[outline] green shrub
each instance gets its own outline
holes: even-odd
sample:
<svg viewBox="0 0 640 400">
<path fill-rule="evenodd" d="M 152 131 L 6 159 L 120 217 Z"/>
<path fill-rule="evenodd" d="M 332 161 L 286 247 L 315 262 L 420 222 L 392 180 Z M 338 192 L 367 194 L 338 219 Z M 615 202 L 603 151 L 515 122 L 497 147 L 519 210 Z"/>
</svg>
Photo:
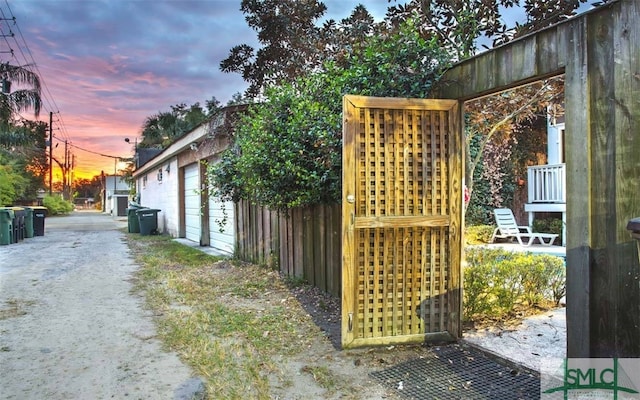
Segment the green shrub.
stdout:
<svg viewBox="0 0 640 400">
<path fill-rule="evenodd" d="M 466 259 L 467 265 L 464 270 L 464 320 L 472 320 L 480 318 L 500 319 L 514 312 L 515 306 L 532 307 L 542 305 L 546 302 L 553 302 L 556 306 L 564 295 L 566 290 L 565 267 L 563 261 L 560 257 L 548 255 L 537 255 L 530 253 L 517 253 L 503 250 L 475 247 L 466 250 Z"/>
<path fill-rule="evenodd" d="M 410 18 L 396 28 L 392 35 L 372 36 L 339 63 L 330 61 L 324 64 L 322 69 L 291 81 L 266 87 L 263 94 L 264 102 L 252 106 L 236 127 L 234 145 L 223 152 L 220 162 L 210 165 L 209 174 L 216 196 L 231 200 L 246 199 L 274 210 L 283 210 L 320 204 L 333 204 L 340 201 L 342 194 L 342 100 L 344 94 L 357 94 L 366 96 L 426 98 L 450 64 L 451 54 L 435 40 L 425 38 L 418 28 L 419 19 Z"/>
<path fill-rule="evenodd" d="M 46 195 L 43 200 L 43 204 L 48 210 L 48 215 L 54 215 L 65 214 L 69 213 L 74 210 L 74 205 L 70 202 L 65 200 L 60 196 L 52 196 Z"/>
<path fill-rule="evenodd" d="M 532 229 L 534 232 L 549 233 L 561 235 L 562 233 L 563 223 L 561 219 L 557 218 L 547 218 L 545 219 L 535 219 L 533 222 Z"/>
<path fill-rule="evenodd" d="M 473 226 L 469 226 L 465 227 L 465 238 L 466 244 L 473 244 L 490 243 L 493 233 L 495 226 L 489 225 L 477 225 Z"/>
<path fill-rule="evenodd" d="M 548 285 L 545 289 L 546 297 L 553 299 L 556 306 L 558 306 L 561 300 L 566 294 L 566 270 L 564 262 L 562 266 L 558 266 L 558 259 L 552 263 L 548 264 L 545 273 L 548 279 Z"/>
</svg>

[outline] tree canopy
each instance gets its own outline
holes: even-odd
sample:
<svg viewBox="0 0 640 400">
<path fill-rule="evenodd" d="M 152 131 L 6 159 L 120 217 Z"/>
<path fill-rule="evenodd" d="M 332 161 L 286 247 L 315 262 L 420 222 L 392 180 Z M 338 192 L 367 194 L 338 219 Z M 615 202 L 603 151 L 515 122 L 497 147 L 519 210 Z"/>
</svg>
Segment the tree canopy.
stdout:
<svg viewBox="0 0 640 400">
<path fill-rule="evenodd" d="M 170 111 L 162 111 L 147 117 L 143 123 L 141 130 L 142 139 L 138 146 L 144 148 L 156 148 L 163 149 L 185 134 L 196 128 L 204 122 L 213 118 L 219 112 L 222 106 L 215 96 L 205 102 L 204 106 L 197 102 L 189 106 L 183 103 L 170 106 Z M 235 93 L 228 102 L 227 105 L 233 105 L 252 102 L 240 93 Z"/>
<path fill-rule="evenodd" d="M 412 0 L 404 4 L 391 4 L 384 20 L 376 23 L 363 5 L 356 7 L 349 17 L 338 22 L 329 19 L 321 26 L 315 25 L 327 9 L 320 1 L 268 0 L 243 0 L 241 8 L 250 27 L 254 28 L 263 47 L 255 49 L 247 45 L 237 45 L 220 65 L 223 71 L 241 73 L 249 85 L 247 96 L 260 96 L 264 101 L 254 106 L 237 127 L 235 145 L 223 155 L 222 162 L 211 167 L 211 178 L 222 196 L 234 199 L 245 198 L 275 209 L 281 209 L 337 201 L 340 197 L 341 155 L 341 98 L 345 93 L 373 96 L 426 98 L 438 84 L 443 73 L 451 64 L 475 54 L 479 37 L 485 36 L 497 44 L 568 17 L 584 0 L 525 0 L 524 7 L 528 17 L 525 23 L 511 27 L 504 25 L 501 11 L 521 4 L 516 0 L 470 0 L 453 2 L 445 0 Z M 553 81 L 520 89 L 468 107 L 467 155 L 474 155 L 469 160 L 468 180 L 472 188 L 474 171 L 483 154 L 494 148 L 489 143 L 497 138 L 507 138 L 523 123 L 528 121 L 562 92 Z"/>
<path fill-rule="evenodd" d="M 142 141 L 137 145 L 141 147 L 154 147 L 163 148 L 199 125 L 219 109 L 220 105 L 217 99 L 214 97 L 207 101 L 204 108 L 197 102 L 190 106 L 183 103 L 171 106 L 169 111 L 160 112 L 146 118 L 141 129 Z"/>
<path fill-rule="evenodd" d="M 223 198 L 237 200 L 243 197 L 277 210 L 309 205 L 336 202 L 340 199 L 341 185 L 342 96 L 348 92 L 372 96 L 396 96 L 425 97 L 436 85 L 442 73 L 449 65 L 450 55 L 434 40 L 425 40 L 414 27 L 415 20 L 409 20 L 394 32 L 389 32 L 384 36 L 370 36 L 357 52 L 345 55 L 345 59 L 325 62 L 321 70 L 296 79 L 292 82 L 265 88 L 265 101 L 252 107 L 248 115 L 242 118 L 236 129 L 235 145 L 225 152 L 221 161 L 211 167 L 212 184 Z"/>
<path fill-rule="evenodd" d="M 20 112 L 31 111 L 37 117 L 41 108 L 40 92 L 41 88 L 39 77 L 28 66 L 17 66 L 6 63 L 0 63 L 0 78 L 2 82 L 2 91 L 0 95 L 0 204 L 11 204 L 17 201 L 35 199 L 37 189 L 44 188 L 44 177 L 48 168 L 46 156 L 46 124 L 41 122 L 35 122 L 24 119 L 20 116 Z M 12 91 L 11 85 L 17 89 Z"/>
<path fill-rule="evenodd" d="M 370 37 L 397 31 L 401 25 L 410 19 L 416 19 L 414 27 L 422 38 L 427 40 L 434 39 L 451 55 L 451 63 L 473 56 L 478 49 L 480 39 L 498 45 L 560 21 L 574 15 L 577 8 L 588 0 L 465 0 L 461 1 L 441 0 L 412 0 L 405 2 L 391 0 L 386 16 L 382 21 L 376 22 L 364 5 L 358 5 L 347 18 L 337 21 L 330 19 L 319 25 L 327 10 L 326 5 L 320 0 L 242 0 L 240 10 L 244 13 L 248 26 L 255 30 L 261 47 L 257 48 L 247 44 L 238 44 L 231 49 L 228 56 L 220 64 L 220 69 L 224 72 L 240 74 L 249 85 L 246 93 L 249 98 L 263 95 L 266 87 L 292 81 L 299 77 L 322 70 L 322 65 L 328 61 L 335 61 L 339 64 L 350 54 L 358 53 Z M 514 7 L 522 7 L 526 14 L 525 21 L 510 27 L 505 24 L 503 13 Z"/>
</svg>

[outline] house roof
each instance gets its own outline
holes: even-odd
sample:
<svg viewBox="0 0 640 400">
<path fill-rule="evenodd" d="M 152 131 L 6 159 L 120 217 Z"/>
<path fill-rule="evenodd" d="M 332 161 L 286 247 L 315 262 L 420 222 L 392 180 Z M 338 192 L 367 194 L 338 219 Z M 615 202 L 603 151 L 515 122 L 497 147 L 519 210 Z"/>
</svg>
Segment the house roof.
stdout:
<svg viewBox="0 0 640 400">
<path fill-rule="evenodd" d="M 185 134 L 133 172 L 133 177 L 136 178 L 142 175 L 160 167 L 177 155 L 183 152 L 191 149 L 192 144 L 197 145 L 207 139 L 222 135 L 229 134 L 233 127 L 229 125 L 228 129 L 218 129 L 225 126 L 229 116 L 238 112 L 246 111 L 249 105 L 245 104 L 241 105 L 228 106 L 221 109 L 219 113 L 211 119 L 204 122 L 189 132 Z"/>
</svg>

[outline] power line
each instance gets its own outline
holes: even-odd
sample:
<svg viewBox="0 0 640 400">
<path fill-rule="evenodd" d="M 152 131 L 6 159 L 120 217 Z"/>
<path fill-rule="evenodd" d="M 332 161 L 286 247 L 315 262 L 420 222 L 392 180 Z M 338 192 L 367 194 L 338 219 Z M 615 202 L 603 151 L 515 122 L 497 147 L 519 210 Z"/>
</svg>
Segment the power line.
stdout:
<svg viewBox="0 0 640 400">
<path fill-rule="evenodd" d="M 10 53 L 13 57 L 14 53 L 14 52 L 7 38 L 12 36 L 13 38 L 14 34 L 9 26 L 9 29 L 10 35 L 6 35 L 0 28 L 0 33 L 2 33 L 2 36 L 4 40 L 7 44 L 9 50 L 5 52 L 4 50 L 2 53 Z M 4 12 L 2 12 L 2 20 L 7 21 L 9 20 L 4 16 Z M 12 20 L 13 20 L 15 24 L 15 16 Z"/>
<path fill-rule="evenodd" d="M 40 70 L 22 32 L 7 0 L 5 0 L 5 4 L 9 13 L 9 17 L 5 15 L 4 9 L 0 8 L 0 12 L 3 19 L 11 32 L 11 36 L 14 40 L 21 55 L 24 60 L 25 68 L 30 69 L 37 74 L 40 80 L 41 86 L 44 90 L 42 94 L 44 99 L 47 104 L 43 104 L 45 109 L 58 115 L 56 122 L 62 136 L 69 140 L 70 138 L 58 107 Z M 18 39 L 9 25 L 9 21 L 13 21 L 15 28 L 22 43 L 18 42 Z M 12 51 L 13 57 L 20 63 L 16 56 Z M 8 45 L 11 50 L 11 46 L 5 36 Z M 23 47 L 26 50 L 27 54 L 23 51 Z"/>
<path fill-rule="evenodd" d="M 97 155 L 104 157 L 120 160 L 125 160 L 130 158 L 132 157 L 124 157 L 109 155 L 91 150 L 83 148 L 79 146 L 75 145 L 70 142 L 66 143 L 71 147 L 73 147 L 79 150 L 87 152 L 92 154 Z M 54 138 L 62 142 L 64 142 L 64 140 L 62 140 L 54 136 Z"/>
</svg>

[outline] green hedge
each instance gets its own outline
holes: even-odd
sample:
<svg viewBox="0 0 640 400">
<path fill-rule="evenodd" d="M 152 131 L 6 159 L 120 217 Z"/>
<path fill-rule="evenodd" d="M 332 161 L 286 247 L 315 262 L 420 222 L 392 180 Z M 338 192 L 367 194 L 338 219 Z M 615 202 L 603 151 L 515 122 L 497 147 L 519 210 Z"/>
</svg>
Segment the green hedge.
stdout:
<svg viewBox="0 0 640 400">
<path fill-rule="evenodd" d="M 557 306 L 561 298 L 565 295 L 566 289 L 565 267 L 563 259 L 557 256 L 527 253 L 518 253 L 496 249 L 488 249 L 480 247 L 466 248 L 466 259 L 467 265 L 464 269 L 464 320 L 474 320 L 483 318 L 496 319 L 501 319 L 513 313 L 517 306 L 530 307 L 539 306 L 551 302 Z"/>
<path fill-rule="evenodd" d="M 535 219 L 533 222 L 532 228 L 534 232 L 549 233 L 557 234 L 560 236 L 562 235 L 563 225 L 562 219 L 556 218 L 548 218 L 544 219 Z"/>
<path fill-rule="evenodd" d="M 491 239 L 496 226 L 490 225 L 477 225 L 473 226 L 469 226 L 465 227 L 465 240 L 466 244 L 470 245 L 475 244 L 487 244 L 491 242 Z"/>
<path fill-rule="evenodd" d="M 46 195 L 43 200 L 43 204 L 48 210 L 48 215 L 50 216 L 52 215 L 67 214 L 74 210 L 74 206 L 71 202 L 64 200 L 60 195 L 52 196 Z"/>
</svg>

